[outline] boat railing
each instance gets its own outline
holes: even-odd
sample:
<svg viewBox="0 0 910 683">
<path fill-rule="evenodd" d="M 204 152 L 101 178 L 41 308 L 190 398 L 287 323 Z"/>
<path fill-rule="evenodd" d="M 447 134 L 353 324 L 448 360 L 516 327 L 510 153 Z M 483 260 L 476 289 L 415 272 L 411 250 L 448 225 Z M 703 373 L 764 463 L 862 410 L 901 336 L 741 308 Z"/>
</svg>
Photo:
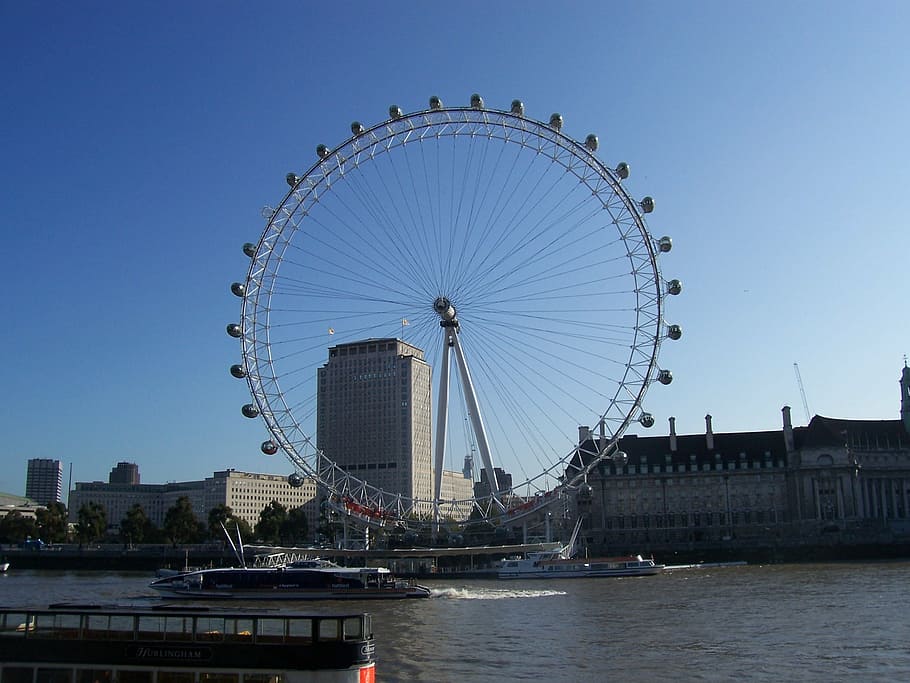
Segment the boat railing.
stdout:
<svg viewBox="0 0 910 683">
<path fill-rule="evenodd" d="M 254 555 L 252 566 L 258 568 L 267 568 L 282 567 L 297 562 L 313 559 L 312 554 L 305 552 L 284 552 L 279 552 L 260 554 Z"/>
<path fill-rule="evenodd" d="M 371 615 L 367 613 L 338 615 L 308 615 L 289 613 L 233 613 L 198 610 L 131 610 L 127 608 L 108 610 L 95 608 L 76 607 L 60 609 L 0 609 L 0 637 L 48 640 L 121 641 L 187 641 L 283 645 L 369 639 L 373 638 Z"/>
</svg>

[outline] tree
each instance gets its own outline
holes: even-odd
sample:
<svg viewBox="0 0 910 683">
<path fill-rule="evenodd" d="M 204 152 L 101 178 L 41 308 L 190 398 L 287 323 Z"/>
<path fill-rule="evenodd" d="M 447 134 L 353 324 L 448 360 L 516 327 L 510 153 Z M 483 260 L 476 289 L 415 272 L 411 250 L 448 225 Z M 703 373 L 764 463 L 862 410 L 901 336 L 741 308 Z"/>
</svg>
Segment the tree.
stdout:
<svg viewBox="0 0 910 683">
<path fill-rule="evenodd" d="M 208 532 L 211 539 L 223 539 L 224 533 L 222 526 L 223 525 L 233 537 L 236 533 L 235 529 L 239 528 L 241 538 L 252 538 L 252 531 L 248 523 L 243 519 L 235 516 L 231 507 L 224 504 L 220 504 L 209 510 L 208 521 Z"/>
<path fill-rule="evenodd" d="M 13 510 L 0 520 L 0 540 L 7 543 L 21 543 L 30 537 L 37 535 L 37 524 L 33 518 L 22 515 L 19 511 Z"/>
<path fill-rule="evenodd" d="M 319 526 L 317 530 L 317 541 L 321 543 L 326 543 L 334 545 L 338 522 L 338 513 L 330 505 L 326 499 L 321 499 L 319 506 L 320 513 L 319 518 Z"/>
<path fill-rule="evenodd" d="M 154 525 L 148 518 L 144 510 L 140 504 L 134 503 L 126 513 L 125 517 L 120 521 L 120 537 L 122 542 L 127 543 L 141 543 L 149 537 Z"/>
<path fill-rule="evenodd" d="M 276 500 L 273 500 L 260 512 L 259 521 L 256 526 L 255 531 L 256 538 L 263 542 L 275 545 L 280 543 L 282 525 L 287 521 L 287 511 L 285 507 Z"/>
<path fill-rule="evenodd" d="M 101 504 L 94 502 L 90 502 L 83 505 L 80 509 L 77 516 L 76 534 L 80 544 L 85 543 L 90 543 L 103 537 L 106 531 L 107 523 L 107 514 L 105 509 Z"/>
<path fill-rule="evenodd" d="M 195 542 L 200 538 L 200 523 L 195 516 L 189 497 L 181 496 L 172 507 L 166 511 L 163 528 L 166 536 L 174 545 Z"/>
<path fill-rule="evenodd" d="M 282 545 L 289 546 L 302 545 L 306 542 L 309 530 L 308 525 L 308 520 L 306 516 L 304 507 L 301 506 L 288 511 L 286 519 L 281 523 L 279 531 L 280 541 Z"/>
<path fill-rule="evenodd" d="M 65 542 L 68 537 L 68 523 L 66 507 L 60 502 L 53 502 L 48 505 L 46 509 L 40 508 L 36 510 L 36 519 L 39 536 L 44 540 L 50 543 L 54 543 Z"/>
</svg>

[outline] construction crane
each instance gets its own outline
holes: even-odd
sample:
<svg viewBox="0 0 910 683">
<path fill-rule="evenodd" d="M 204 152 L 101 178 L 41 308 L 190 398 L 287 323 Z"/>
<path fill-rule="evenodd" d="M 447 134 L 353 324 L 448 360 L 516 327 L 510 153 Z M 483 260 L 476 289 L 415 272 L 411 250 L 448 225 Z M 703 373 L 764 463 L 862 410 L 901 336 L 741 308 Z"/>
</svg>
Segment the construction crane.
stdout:
<svg viewBox="0 0 910 683">
<path fill-rule="evenodd" d="M 811 418 L 811 416 L 804 387 L 798 365 L 795 361 L 793 365 L 805 413 L 806 419 L 806 423 L 808 424 Z"/>
</svg>

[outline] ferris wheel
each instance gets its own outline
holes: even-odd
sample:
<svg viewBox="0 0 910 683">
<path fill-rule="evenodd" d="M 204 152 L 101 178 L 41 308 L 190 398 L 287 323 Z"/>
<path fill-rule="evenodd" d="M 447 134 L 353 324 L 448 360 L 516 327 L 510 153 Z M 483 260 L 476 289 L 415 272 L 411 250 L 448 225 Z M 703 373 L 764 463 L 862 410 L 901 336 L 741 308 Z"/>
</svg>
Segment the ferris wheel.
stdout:
<svg viewBox="0 0 910 683">
<path fill-rule="evenodd" d="M 245 281 L 230 286 L 242 302 L 239 322 L 227 326 L 228 335 L 240 339 L 242 362 L 231 367 L 231 374 L 247 381 L 253 400 L 242 407 L 243 416 L 263 419 L 270 435 L 260 448 L 268 456 L 282 451 L 293 464 L 292 486 L 313 477 L 329 503 L 371 525 L 441 523 L 457 526 L 479 518 L 505 523 L 530 515 L 562 494 L 586 485 L 587 474 L 603 459 L 622 459 L 616 443 L 633 420 L 649 428 L 655 421 L 641 406 L 651 383 L 669 384 L 673 375 L 657 363 L 662 340 L 681 338 L 681 327 L 664 320 L 665 297 L 681 293 L 681 282 L 662 278 L 657 258 L 672 248 L 670 237 L 652 238 L 644 219 L 655 207 L 651 197 L 636 199 L 625 189 L 629 164 L 607 165 L 599 159 L 597 135 L 578 141 L 564 133 L 559 113 L 542 122 L 527 115 L 517 99 L 508 110 L 488 108 L 478 94 L 465 106 L 447 106 L 433 96 L 427 109 L 408 114 L 393 105 L 386 120 L 370 127 L 353 122 L 350 137 L 334 148 L 318 144 L 314 163 L 301 174 L 287 173 L 288 190 L 276 205 L 262 210 L 267 223 L 258 241 L 242 247 L 250 262 Z M 387 467 L 411 468 L 406 489 L 389 487 Z M 409 462 L 372 462 L 390 450 Z"/>
</svg>

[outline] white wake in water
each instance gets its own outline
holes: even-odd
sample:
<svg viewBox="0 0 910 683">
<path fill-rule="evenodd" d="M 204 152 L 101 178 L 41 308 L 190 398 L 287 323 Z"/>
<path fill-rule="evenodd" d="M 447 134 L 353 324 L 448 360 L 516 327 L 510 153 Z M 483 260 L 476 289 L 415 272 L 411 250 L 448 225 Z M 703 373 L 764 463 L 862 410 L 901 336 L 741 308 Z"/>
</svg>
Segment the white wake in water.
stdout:
<svg viewBox="0 0 910 683">
<path fill-rule="evenodd" d="M 566 595 L 565 591 L 551 590 L 527 590 L 484 588 L 453 588 L 431 588 L 431 598 L 438 598 L 468 600 L 496 600 L 522 598 L 536 598 Z"/>
</svg>

